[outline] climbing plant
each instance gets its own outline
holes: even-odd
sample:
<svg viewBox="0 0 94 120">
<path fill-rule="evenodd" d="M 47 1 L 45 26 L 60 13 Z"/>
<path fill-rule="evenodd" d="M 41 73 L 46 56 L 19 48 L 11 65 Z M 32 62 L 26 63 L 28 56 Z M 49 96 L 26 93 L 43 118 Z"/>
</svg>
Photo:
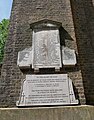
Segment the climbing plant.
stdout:
<svg viewBox="0 0 94 120">
<path fill-rule="evenodd" d="M 3 19 L 0 23 L 0 63 L 2 63 L 4 55 L 4 49 L 5 43 L 7 39 L 8 35 L 8 31 L 9 21 L 8 19 Z"/>
</svg>

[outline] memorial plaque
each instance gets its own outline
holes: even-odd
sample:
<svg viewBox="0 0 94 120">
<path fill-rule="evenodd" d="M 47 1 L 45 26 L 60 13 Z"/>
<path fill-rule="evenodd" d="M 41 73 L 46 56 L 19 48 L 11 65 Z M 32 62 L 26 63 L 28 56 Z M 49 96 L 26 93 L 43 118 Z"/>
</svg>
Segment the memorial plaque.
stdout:
<svg viewBox="0 0 94 120">
<path fill-rule="evenodd" d="M 36 69 L 39 68 L 58 68 L 62 67 L 61 60 L 60 45 L 59 31 L 58 29 L 54 30 L 50 30 L 52 29 L 48 30 L 37 30 L 33 31 L 33 44 L 32 42 L 33 52 L 32 57 L 33 59 L 32 68 Z"/>
<path fill-rule="evenodd" d="M 28 48 L 27 48 L 22 51 L 19 51 L 18 54 L 17 64 L 21 69 L 21 67 L 24 68 L 29 68 L 32 63 L 32 47 Z"/>
<path fill-rule="evenodd" d="M 21 95 L 19 100 L 16 105 L 19 106 L 34 106 L 51 105 L 63 105 L 78 104 L 78 102 L 75 98 L 72 86 L 71 80 L 70 79 L 70 83 L 68 77 L 67 78 L 67 74 L 51 74 L 49 75 L 26 75 L 26 79 L 23 83 L 21 91 Z"/>
<path fill-rule="evenodd" d="M 66 47 L 63 47 L 62 50 L 62 55 L 63 65 L 70 65 L 68 66 L 73 65 L 75 65 L 77 63 L 76 59 L 76 55 L 75 50 L 70 49 Z"/>
</svg>

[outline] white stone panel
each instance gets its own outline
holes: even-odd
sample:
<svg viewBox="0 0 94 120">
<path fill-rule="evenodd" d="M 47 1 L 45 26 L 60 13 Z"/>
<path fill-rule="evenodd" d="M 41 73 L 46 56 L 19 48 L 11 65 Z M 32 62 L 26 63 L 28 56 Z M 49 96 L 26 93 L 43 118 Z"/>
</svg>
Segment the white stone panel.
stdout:
<svg viewBox="0 0 94 120">
<path fill-rule="evenodd" d="M 28 48 L 27 48 L 23 50 L 18 52 L 18 54 L 17 65 L 21 68 L 29 68 L 32 63 L 32 47 Z"/>
<path fill-rule="evenodd" d="M 76 63 L 77 63 L 75 50 L 67 48 L 68 47 L 62 47 L 62 59 L 63 65 L 67 65 L 65 66 L 69 65 L 67 66 L 76 65 Z"/>
<path fill-rule="evenodd" d="M 72 85 L 72 81 L 68 78 L 67 74 L 52 74 L 48 75 L 26 75 L 26 80 L 23 82 L 21 91 L 21 95 L 19 101 L 17 101 L 17 106 L 34 106 L 51 105 L 65 105 L 78 104 L 78 102 L 75 98 L 75 97 Z"/>
<path fill-rule="evenodd" d="M 58 68 L 62 67 L 61 60 L 60 45 L 59 30 L 41 30 L 37 31 L 33 31 L 33 40 L 32 45 L 33 49 L 32 60 L 33 64 L 32 62 L 32 68 L 36 69 L 37 68 Z"/>
</svg>

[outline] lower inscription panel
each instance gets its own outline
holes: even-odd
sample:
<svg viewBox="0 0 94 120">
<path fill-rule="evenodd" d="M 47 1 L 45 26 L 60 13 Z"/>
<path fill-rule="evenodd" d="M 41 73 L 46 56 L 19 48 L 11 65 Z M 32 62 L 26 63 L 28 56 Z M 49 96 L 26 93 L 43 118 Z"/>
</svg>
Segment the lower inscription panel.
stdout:
<svg viewBox="0 0 94 120">
<path fill-rule="evenodd" d="M 68 104 L 66 105 L 73 104 L 78 104 L 78 100 L 76 100 L 74 94 L 72 86 L 72 83 L 70 79 L 68 79 L 67 74 L 51 74 L 49 75 L 26 75 L 26 80 L 24 81 L 23 82 L 21 90 L 21 95 L 19 99 L 19 101 L 17 101 L 16 105 L 19 106 L 34 106 L 51 105 L 64 105 Z"/>
</svg>

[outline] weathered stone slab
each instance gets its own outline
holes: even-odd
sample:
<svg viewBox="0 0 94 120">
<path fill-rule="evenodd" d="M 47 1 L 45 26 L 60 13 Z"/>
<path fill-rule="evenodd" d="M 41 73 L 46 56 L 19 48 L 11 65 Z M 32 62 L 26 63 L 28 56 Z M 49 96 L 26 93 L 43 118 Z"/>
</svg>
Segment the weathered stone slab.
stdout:
<svg viewBox="0 0 94 120">
<path fill-rule="evenodd" d="M 63 105 L 78 104 L 78 100 L 75 99 L 74 93 L 71 80 L 68 79 L 67 74 L 51 74 L 49 75 L 26 75 L 26 79 L 23 83 L 22 87 L 21 94 L 19 101 L 17 101 L 17 106 L 32 106 L 53 105 Z"/>
<path fill-rule="evenodd" d="M 57 107 L 43 107 L 39 108 L 41 107 L 27 108 L 6 108 L 8 109 L 4 108 L 0 108 L 0 120 L 94 120 L 94 106 L 67 106 L 67 107 L 65 106 L 61 107 L 63 106 L 59 106 Z"/>
<path fill-rule="evenodd" d="M 57 27 L 52 24 L 48 23 L 49 24 L 45 23 L 45 24 L 44 23 L 40 24 L 40 27 L 38 24 L 37 27 L 34 28 L 33 33 L 33 38 L 32 42 L 33 52 L 32 57 L 33 59 L 32 64 L 32 68 L 36 69 L 41 68 L 57 68 L 55 69 L 62 67 L 61 60 L 60 45 L 59 31 Z"/>
<path fill-rule="evenodd" d="M 23 50 L 18 52 L 18 54 L 17 65 L 21 68 L 29 68 L 32 63 L 32 47 L 28 48 L 27 48 Z"/>
<path fill-rule="evenodd" d="M 72 65 L 76 65 L 76 63 L 77 63 L 75 50 L 67 48 L 68 47 L 62 47 L 62 57 L 63 65 L 67 65 L 65 66 L 69 65 L 68 66 Z"/>
</svg>

